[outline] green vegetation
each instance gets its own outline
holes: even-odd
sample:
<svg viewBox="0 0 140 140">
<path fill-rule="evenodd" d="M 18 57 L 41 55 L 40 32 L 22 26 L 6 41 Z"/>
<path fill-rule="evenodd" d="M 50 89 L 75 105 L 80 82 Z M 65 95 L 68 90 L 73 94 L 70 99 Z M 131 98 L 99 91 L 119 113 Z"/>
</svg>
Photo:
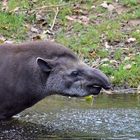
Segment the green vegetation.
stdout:
<svg viewBox="0 0 140 140">
<path fill-rule="evenodd" d="M 114 85 L 122 86 L 126 85 L 130 87 L 137 87 L 140 83 L 140 56 L 138 52 L 140 52 L 140 19 L 140 2 L 137 0 L 120 0 L 119 2 L 115 2 L 112 0 L 108 0 L 106 8 L 103 0 L 98 0 L 94 1 L 90 0 L 84 1 L 86 0 L 37 0 L 33 1 L 23 0 L 9 0 L 6 10 L 1 10 L 0 15 L 0 36 L 2 36 L 8 40 L 13 40 L 17 42 L 24 42 L 24 40 L 31 40 L 35 38 L 42 39 L 53 39 L 69 47 L 75 51 L 81 58 L 90 60 L 91 66 L 95 60 L 99 59 L 101 63 L 99 66 L 101 70 L 102 70 L 111 77 Z M 0 8 L 3 9 L 2 1 L 0 3 Z M 110 10 L 110 4 L 114 8 Z M 102 61 L 106 59 L 109 61 Z"/>
<path fill-rule="evenodd" d="M 118 69 L 114 70 L 115 71 L 111 74 L 113 74 L 115 78 L 113 82 L 118 84 L 121 85 L 124 83 L 125 83 L 132 87 L 136 87 L 138 83 L 140 80 L 140 55 L 138 55 L 133 59 L 135 60 L 125 62 L 120 65 Z M 125 69 L 124 65 L 126 65 L 127 64 L 131 64 L 131 68 L 129 69 Z"/>
<path fill-rule="evenodd" d="M 22 15 L 12 15 L 9 13 L 0 12 L 0 34 L 5 36 L 9 38 L 22 39 L 24 38 L 25 34 L 25 29 L 23 25 L 24 23 L 24 16 Z"/>
<path fill-rule="evenodd" d="M 138 0 L 121 0 L 121 3 L 128 6 L 136 6 L 138 4 Z"/>
</svg>

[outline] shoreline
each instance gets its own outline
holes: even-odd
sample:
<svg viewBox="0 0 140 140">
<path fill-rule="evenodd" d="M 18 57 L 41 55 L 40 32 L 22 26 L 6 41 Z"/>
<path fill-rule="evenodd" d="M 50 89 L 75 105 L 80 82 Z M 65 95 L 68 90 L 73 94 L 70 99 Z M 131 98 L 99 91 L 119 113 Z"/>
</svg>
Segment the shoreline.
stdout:
<svg viewBox="0 0 140 140">
<path fill-rule="evenodd" d="M 105 90 L 101 90 L 101 94 L 105 94 L 104 93 L 109 95 L 110 94 L 140 94 L 140 86 L 137 88 L 129 88 L 119 87 L 115 87 L 111 90 L 107 91 Z"/>
</svg>

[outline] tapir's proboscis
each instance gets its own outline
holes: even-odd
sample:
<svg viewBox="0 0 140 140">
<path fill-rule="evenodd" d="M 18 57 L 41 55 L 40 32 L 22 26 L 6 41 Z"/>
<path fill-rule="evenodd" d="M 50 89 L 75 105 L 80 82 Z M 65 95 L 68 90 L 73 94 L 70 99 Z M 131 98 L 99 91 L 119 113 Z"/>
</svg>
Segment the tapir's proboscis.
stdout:
<svg viewBox="0 0 140 140">
<path fill-rule="evenodd" d="M 56 94 L 65 96 L 78 97 L 83 97 L 89 95 L 95 95 L 99 94 L 99 93 L 102 88 L 106 89 L 110 89 L 110 83 L 106 75 L 101 72 L 100 70 L 90 67 L 79 59 L 71 50 L 57 43 L 52 42 L 48 41 L 35 41 L 33 42 L 25 43 L 17 45 L 13 44 L 6 44 L 0 45 L 0 120 L 7 119 L 29 107 L 30 107 L 39 101 L 47 96 Z"/>
</svg>

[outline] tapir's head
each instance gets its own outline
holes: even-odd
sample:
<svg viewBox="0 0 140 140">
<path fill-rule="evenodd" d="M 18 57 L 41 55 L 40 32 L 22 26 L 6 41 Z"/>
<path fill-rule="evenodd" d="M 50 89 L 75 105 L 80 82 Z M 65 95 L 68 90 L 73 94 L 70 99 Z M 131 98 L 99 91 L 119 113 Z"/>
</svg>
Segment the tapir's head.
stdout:
<svg viewBox="0 0 140 140">
<path fill-rule="evenodd" d="M 57 57 L 54 59 L 46 59 L 39 57 L 37 59 L 37 63 L 42 73 L 46 74 L 45 86 L 46 94 L 50 95 L 53 94 L 59 94 L 65 96 L 72 96 L 70 97 L 77 96 L 75 97 L 81 96 L 79 97 L 90 95 L 95 95 L 99 94 L 99 93 L 102 88 L 105 89 L 110 89 L 111 86 L 108 79 L 106 75 L 101 72 L 100 70 L 93 68 L 89 67 L 89 66 L 82 62 L 73 54 L 63 54 L 65 55 L 61 55 L 61 57 Z"/>
</svg>

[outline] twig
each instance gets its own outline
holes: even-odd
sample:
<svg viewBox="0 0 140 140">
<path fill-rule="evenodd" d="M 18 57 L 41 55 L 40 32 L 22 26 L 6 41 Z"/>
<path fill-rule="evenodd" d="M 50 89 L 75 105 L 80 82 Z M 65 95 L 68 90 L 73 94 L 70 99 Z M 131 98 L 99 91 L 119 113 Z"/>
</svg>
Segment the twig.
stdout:
<svg viewBox="0 0 140 140">
<path fill-rule="evenodd" d="M 50 29 L 52 31 L 55 24 L 56 19 L 59 12 L 59 8 L 57 7 L 56 6 L 56 10 L 54 18 L 51 26 Z"/>
<path fill-rule="evenodd" d="M 104 62 L 100 62 L 102 63 L 98 63 L 96 66 L 92 66 L 92 67 L 96 68 L 100 68 L 98 67 L 101 66 L 103 63 L 104 65 Z"/>
<path fill-rule="evenodd" d="M 94 64 L 91 66 L 94 68 L 100 68 L 98 67 L 102 65 L 103 63 L 104 65 L 104 62 L 100 62 L 100 58 L 96 63 L 96 65 Z"/>
</svg>

